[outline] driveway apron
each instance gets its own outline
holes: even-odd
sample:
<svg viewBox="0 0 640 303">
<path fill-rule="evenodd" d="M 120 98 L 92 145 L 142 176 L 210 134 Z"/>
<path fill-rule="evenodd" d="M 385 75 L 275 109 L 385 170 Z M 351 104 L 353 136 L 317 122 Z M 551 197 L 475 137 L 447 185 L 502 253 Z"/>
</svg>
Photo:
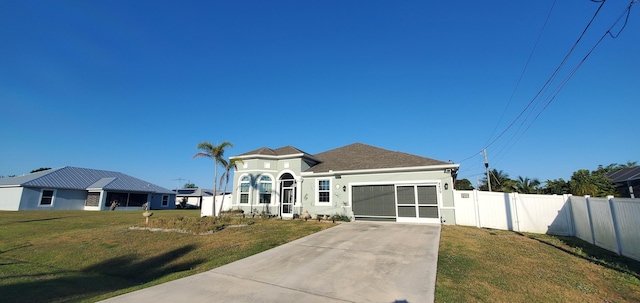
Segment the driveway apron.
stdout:
<svg viewBox="0 0 640 303">
<path fill-rule="evenodd" d="M 343 223 L 337 226 L 209 271 L 126 294 L 103 301 L 108 302 L 319 302 L 434 302 L 434 297 L 440 229 L 440 225 L 366 222 Z"/>
</svg>

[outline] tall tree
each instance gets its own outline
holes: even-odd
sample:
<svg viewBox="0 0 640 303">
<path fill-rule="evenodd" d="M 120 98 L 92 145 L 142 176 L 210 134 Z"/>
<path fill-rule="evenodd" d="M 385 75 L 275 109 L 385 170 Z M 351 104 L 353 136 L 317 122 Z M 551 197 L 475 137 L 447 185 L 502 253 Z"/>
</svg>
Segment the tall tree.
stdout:
<svg viewBox="0 0 640 303">
<path fill-rule="evenodd" d="M 214 180 L 213 185 L 214 197 L 213 206 L 215 211 L 215 197 L 217 193 L 218 166 L 224 167 L 228 166 L 228 162 L 224 158 L 224 154 L 225 148 L 234 146 L 230 142 L 226 141 L 218 145 L 214 145 L 209 142 L 205 141 L 198 144 L 197 149 L 201 151 L 197 153 L 192 157 L 195 158 L 205 157 L 214 160 Z"/>
<path fill-rule="evenodd" d="M 237 165 L 243 163 L 243 160 L 239 158 L 231 158 L 226 164 L 224 167 L 224 171 L 220 179 L 220 184 L 222 185 L 224 179 L 225 188 L 224 186 L 224 190 L 222 193 L 222 202 L 220 203 L 219 210 L 218 214 L 221 215 L 225 197 L 225 195 L 228 185 L 230 177 L 230 173 L 232 169 L 237 169 Z"/>
<path fill-rule="evenodd" d="M 494 169 L 490 171 L 491 183 L 491 187 L 492 191 L 505 192 L 513 192 L 514 181 L 510 179 L 508 174 L 501 170 Z M 482 180 L 482 184 L 479 188 L 480 190 L 487 191 L 488 189 L 487 179 L 486 177 Z"/>
<path fill-rule="evenodd" d="M 183 188 L 197 188 L 197 186 L 193 183 L 189 183 L 191 182 L 184 184 Z"/>
<path fill-rule="evenodd" d="M 465 178 L 465 179 L 456 180 L 454 184 L 454 189 L 459 190 L 473 190 L 474 188 L 470 181 L 469 180 Z"/>
<path fill-rule="evenodd" d="M 539 188 L 540 182 L 538 179 L 534 178 L 535 179 L 530 179 L 527 177 L 518 176 L 517 180 L 515 180 L 514 184 L 514 188 L 516 192 L 526 194 L 532 194 L 537 193 L 539 192 Z"/>
<path fill-rule="evenodd" d="M 559 179 L 548 180 L 545 182 L 545 186 L 541 189 L 543 194 L 558 194 L 556 195 L 570 194 L 571 192 L 568 182 L 561 178 Z"/>
<path fill-rule="evenodd" d="M 628 162 L 625 164 L 619 164 L 615 163 L 607 165 L 608 166 L 598 165 L 598 169 L 591 171 L 583 169 L 574 172 L 569 183 L 570 190 L 573 195 L 588 195 L 598 197 L 612 196 L 617 194 L 616 190 L 610 179 L 607 176 L 607 174 L 626 168 L 635 166 L 637 162 Z"/>
</svg>

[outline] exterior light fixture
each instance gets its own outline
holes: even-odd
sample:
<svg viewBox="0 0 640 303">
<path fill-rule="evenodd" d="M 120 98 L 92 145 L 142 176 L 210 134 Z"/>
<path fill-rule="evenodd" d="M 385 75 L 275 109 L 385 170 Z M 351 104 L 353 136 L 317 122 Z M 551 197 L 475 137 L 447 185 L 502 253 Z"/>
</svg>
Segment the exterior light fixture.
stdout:
<svg viewBox="0 0 640 303">
<path fill-rule="evenodd" d="M 344 187 L 342 188 L 345 193 L 346 191 L 346 186 L 342 186 Z"/>
<path fill-rule="evenodd" d="M 444 188 L 446 190 L 448 190 L 449 186 L 448 183 L 445 183 Z"/>
</svg>

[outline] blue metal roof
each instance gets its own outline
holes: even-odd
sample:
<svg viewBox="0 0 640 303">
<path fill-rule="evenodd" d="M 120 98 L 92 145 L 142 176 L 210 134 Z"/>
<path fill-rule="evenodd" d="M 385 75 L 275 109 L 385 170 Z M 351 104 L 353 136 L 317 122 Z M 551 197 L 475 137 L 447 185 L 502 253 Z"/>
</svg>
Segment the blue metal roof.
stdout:
<svg viewBox="0 0 640 303">
<path fill-rule="evenodd" d="M 158 193 L 175 194 L 170 190 L 162 187 L 133 177 L 119 172 L 82 168 L 68 166 L 60 168 L 37 172 L 22 176 L 9 178 L 0 178 L 0 186 L 9 186 L 38 187 L 60 189 L 70 189 L 85 190 L 90 188 L 117 191 L 132 191 L 154 193 Z"/>
</svg>

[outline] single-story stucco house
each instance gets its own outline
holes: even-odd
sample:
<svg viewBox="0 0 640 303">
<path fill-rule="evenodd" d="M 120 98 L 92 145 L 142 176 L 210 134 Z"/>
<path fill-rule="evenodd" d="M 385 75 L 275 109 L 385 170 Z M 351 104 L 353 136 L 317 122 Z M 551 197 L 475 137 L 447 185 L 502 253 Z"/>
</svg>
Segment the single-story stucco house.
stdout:
<svg viewBox="0 0 640 303">
<path fill-rule="evenodd" d="M 232 157 L 242 159 L 243 163 L 239 164 L 234 174 L 232 208 L 241 209 L 247 213 L 267 213 L 289 218 L 308 212 L 311 216 L 322 215 L 336 215 L 347 216 L 355 220 L 370 220 L 427 223 L 438 223 L 455 224 L 455 215 L 453 191 L 454 181 L 459 165 L 410 154 L 388 150 L 360 143 L 350 145 L 312 155 L 294 147 L 288 146 L 275 149 L 262 148 Z"/>
<path fill-rule="evenodd" d="M 177 190 L 176 199 L 176 208 L 200 208 L 206 199 L 213 200 L 213 189 L 195 188 L 182 188 Z M 176 192 L 174 189 L 173 192 Z"/>
<path fill-rule="evenodd" d="M 116 201 L 118 205 L 117 209 L 140 209 L 146 203 L 153 209 L 175 209 L 175 193 L 170 190 L 148 182 L 117 172 L 67 166 L 33 173 L 27 175 L 8 178 L 0 178 L 0 210 L 16 211 L 21 210 L 109 210 L 112 202 Z"/>
</svg>

